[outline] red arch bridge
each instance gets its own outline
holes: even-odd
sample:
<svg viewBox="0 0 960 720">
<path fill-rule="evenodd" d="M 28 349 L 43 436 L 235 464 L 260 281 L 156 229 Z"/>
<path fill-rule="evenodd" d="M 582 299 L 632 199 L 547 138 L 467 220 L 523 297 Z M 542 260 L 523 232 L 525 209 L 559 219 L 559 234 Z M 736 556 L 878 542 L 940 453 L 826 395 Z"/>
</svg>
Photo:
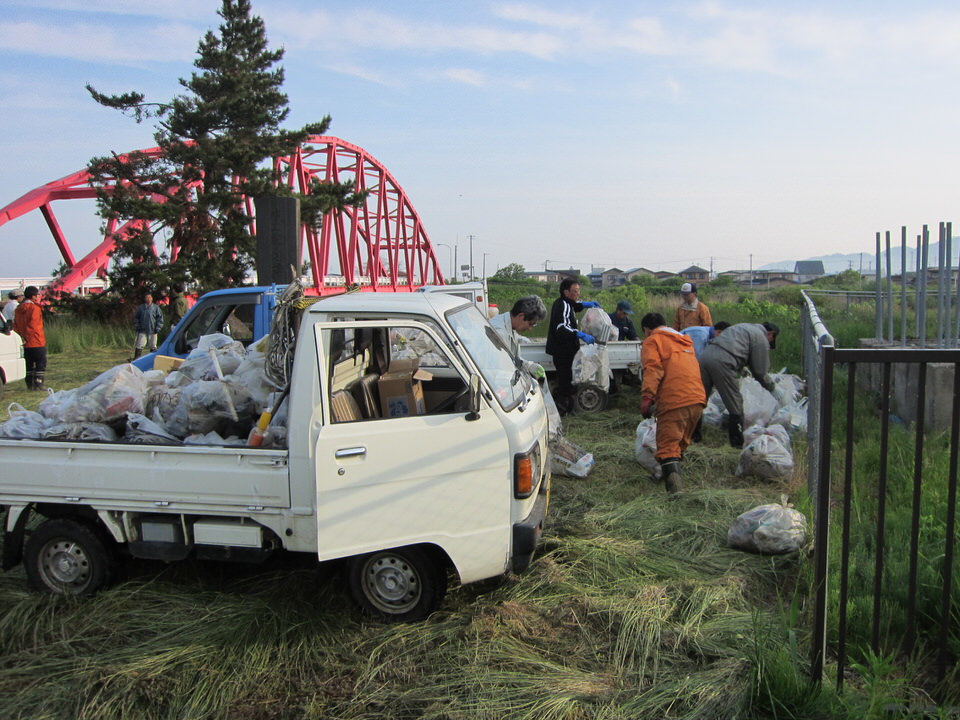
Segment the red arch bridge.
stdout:
<svg viewBox="0 0 960 720">
<path fill-rule="evenodd" d="M 325 216 L 320 232 L 305 226 L 300 227 L 300 250 L 307 249 L 315 292 L 322 295 L 340 292 L 349 285 L 368 291 L 409 291 L 426 284 L 443 284 L 444 280 L 434 249 L 415 209 L 402 188 L 384 166 L 360 147 L 331 136 L 310 136 L 292 155 L 274 158 L 274 166 L 286 186 L 304 194 L 309 193 L 311 180 L 338 182 L 355 181 L 357 191 L 368 191 L 365 204 L 332 211 Z M 53 202 L 96 198 L 87 170 L 82 170 L 34 189 L 0 209 L 0 226 L 34 211 L 41 212 L 67 270 L 49 286 L 50 291 L 73 292 L 89 277 L 106 275 L 116 236 L 121 235 L 128 225 L 112 221 L 104 227 L 101 242 L 83 257 L 76 257 L 53 209 Z M 256 232 L 253 198 L 244 197 L 244 206 Z M 158 157 L 159 147 L 139 152 Z M 177 247 L 170 246 L 171 256 L 176 257 Z"/>
</svg>

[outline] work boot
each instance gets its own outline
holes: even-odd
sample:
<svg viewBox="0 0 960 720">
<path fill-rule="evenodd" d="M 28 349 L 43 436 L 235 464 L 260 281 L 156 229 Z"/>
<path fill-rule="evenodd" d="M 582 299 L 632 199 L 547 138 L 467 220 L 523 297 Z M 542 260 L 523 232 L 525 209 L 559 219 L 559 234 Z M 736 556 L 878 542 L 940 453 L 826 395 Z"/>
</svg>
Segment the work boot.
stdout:
<svg viewBox="0 0 960 720">
<path fill-rule="evenodd" d="M 37 372 L 34 377 L 34 382 L 32 390 L 41 391 L 45 388 L 44 387 L 45 372 Z"/>
<path fill-rule="evenodd" d="M 28 390 L 33 390 L 35 383 L 35 372 L 27 372 L 25 379 L 25 383 Z"/>
<path fill-rule="evenodd" d="M 661 466 L 662 476 L 664 480 L 666 491 L 671 494 L 678 494 L 682 489 L 682 485 L 680 473 L 680 458 L 669 458 L 660 462 Z"/>
<path fill-rule="evenodd" d="M 142 353 L 142 348 L 135 348 L 133 356 L 133 359 L 136 359 L 140 357 Z"/>
<path fill-rule="evenodd" d="M 743 435 L 743 420 L 742 416 L 736 415 L 730 415 L 728 422 L 728 434 L 729 444 L 735 448 L 742 448 L 744 440 Z"/>
</svg>

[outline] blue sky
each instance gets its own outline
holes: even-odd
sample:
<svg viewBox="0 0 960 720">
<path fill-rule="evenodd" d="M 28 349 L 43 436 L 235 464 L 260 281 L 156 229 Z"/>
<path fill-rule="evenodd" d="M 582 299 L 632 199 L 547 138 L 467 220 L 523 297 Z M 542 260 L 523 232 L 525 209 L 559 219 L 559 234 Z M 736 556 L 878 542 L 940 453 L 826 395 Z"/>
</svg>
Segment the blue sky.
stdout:
<svg viewBox="0 0 960 720">
<path fill-rule="evenodd" d="M 626 0 L 508 2 L 253 0 L 254 12 L 264 18 L 271 47 L 283 47 L 291 127 L 332 115 L 331 133 L 364 148 L 388 168 L 417 208 L 446 270 L 455 246 L 459 263 L 467 262 L 470 235 L 477 273 L 515 262 L 528 268 L 644 267 L 677 271 L 695 263 L 719 271 L 829 254 L 872 251 L 876 231 L 919 233 L 922 225 L 954 220 L 960 201 L 954 167 L 960 145 L 957 123 L 960 81 L 960 4 L 941 2 L 630 1 Z M 81 169 L 92 156 L 154 146 L 151 128 L 94 103 L 83 88 L 87 82 L 106 94 L 138 89 L 153 101 L 167 101 L 180 91 L 177 81 L 190 75 L 200 36 L 219 24 L 216 0 L 2 0 L 0 19 L 0 207 L 38 186 Z M 40 217 L 19 219 L 0 227 L 0 276 L 46 275 L 60 258 Z M 96 244 L 92 207 L 67 209 L 55 206 L 78 256 Z"/>
</svg>

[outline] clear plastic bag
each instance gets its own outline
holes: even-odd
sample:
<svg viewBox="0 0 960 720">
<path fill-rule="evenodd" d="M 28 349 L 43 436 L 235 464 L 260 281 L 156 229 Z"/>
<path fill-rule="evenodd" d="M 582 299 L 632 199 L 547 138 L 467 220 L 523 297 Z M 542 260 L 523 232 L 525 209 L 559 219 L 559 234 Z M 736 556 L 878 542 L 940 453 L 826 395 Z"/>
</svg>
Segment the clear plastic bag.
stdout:
<svg viewBox="0 0 960 720">
<path fill-rule="evenodd" d="M 619 331 L 614 332 L 613 324 L 608 314 L 601 308 L 587 308 L 580 323 L 580 329 L 584 332 L 594 336 L 598 343 L 604 343 L 612 339 L 616 340 L 619 335 Z"/>
<path fill-rule="evenodd" d="M 770 434 L 761 434 L 742 449 L 736 473 L 737 477 L 750 475 L 768 479 L 777 479 L 787 477 L 792 474 L 794 466 L 792 453 L 778 438 Z"/>
<path fill-rule="evenodd" d="M 43 431 L 52 424 L 50 420 L 37 412 L 27 410 L 17 403 L 11 403 L 8 407 L 9 419 L 0 424 L 0 437 L 12 439 L 40 439 Z"/>
<path fill-rule="evenodd" d="M 582 346 L 575 357 L 572 366 L 573 381 L 574 385 L 591 384 L 605 391 L 609 389 L 610 370 L 608 353 L 606 347 L 602 345 L 595 344 Z"/>
<path fill-rule="evenodd" d="M 661 474 L 661 467 L 655 455 L 657 449 L 656 438 L 656 418 L 648 418 L 640 422 L 636 429 L 635 454 L 637 460 L 642 467 L 652 473 L 653 477 L 658 479 Z"/>
<path fill-rule="evenodd" d="M 782 554 L 796 551 L 802 548 L 806 542 L 808 534 L 807 521 L 803 514 L 785 504 L 774 503 L 756 507 L 738 516 L 728 531 L 727 542 L 728 547 L 761 554 Z"/>
<path fill-rule="evenodd" d="M 752 377 L 741 378 L 740 385 L 741 393 L 743 400 L 744 425 L 749 426 L 758 423 L 765 426 L 769 423 L 779 406 L 777 399 L 769 392 L 763 388 L 757 380 Z"/>
</svg>

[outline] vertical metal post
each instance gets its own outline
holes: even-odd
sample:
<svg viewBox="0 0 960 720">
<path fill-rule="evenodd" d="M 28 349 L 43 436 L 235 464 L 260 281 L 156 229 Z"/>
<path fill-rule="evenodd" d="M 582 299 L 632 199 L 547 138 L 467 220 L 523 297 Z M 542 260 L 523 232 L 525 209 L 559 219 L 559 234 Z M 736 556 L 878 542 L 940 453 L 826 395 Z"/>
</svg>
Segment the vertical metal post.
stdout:
<svg viewBox="0 0 960 720">
<path fill-rule="evenodd" d="M 915 292 L 915 335 L 919 341 L 921 333 L 920 329 L 921 313 L 921 267 L 922 245 L 922 235 L 918 234 L 917 239 L 917 247 L 915 259 L 915 280 L 914 284 Z"/>
<path fill-rule="evenodd" d="M 815 504 L 814 531 L 814 591 L 815 603 L 811 643 L 811 678 L 816 683 L 821 682 L 826 651 L 828 559 L 829 551 L 830 465 L 830 431 L 832 423 L 832 403 L 834 364 L 833 359 L 834 347 L 820 347 L 820 373 L 821 383 L 820 396 L 823 400 L 820 412 L 820 429 L 818 441 L 819 453 L 819 473 L 816 495 L 813 499 Z"/>
<path fill-rule="evenodd" d="M 906 260 L 907 230 L 906 226 L 902 226 L 901 231 L 901 321 L 901 346 L 906 348 L 907 318 L 907 275 Z"/>
<path fill-rule="evenodd" d="M 848 363 L 848 382 L 846 408 L 844 483 L 842 503 L 841 554 L 838 618 L 837 690 L 842 690 L 846 657 L 846 640 L 849 586 L 850 533 L 853 496 L 852 490 L 855 404 L 856 392 L 856 375 L 857 363 Z"/>
<path fill-rule="evenodd" d="M 946 243 L 946 248 L 944 256 L 946 260 L 946 274 L 944 282 L 944 300 L 945 304 L 944 325 L 944 334 L 946 342 L 945 347 L 955 347 L 951 335 L 952 299 L 952 295 L 951 291 L 953 283 L 952 272 L 953 274 L 952 251 L 952 222 L 947 222 L 945 227 Z"/>
<path fill-rule="evenodd" d="M 876 261 L 875 274 L 875 313 L 876 317 L 875 338 L 878 342 L 883 339 L 883 301 L 881 279 L 881 234 L 878 230 L 876 234 L 876 244 L 875 255 Z"/>
<path fill-rule="evenodd" d="M 892 277 L 891 254 L 891 235 L 889 229 L 885 234 L 886 272 L 886 304 L 888 324 L 888 330 L 887 337 L 888 341 L 892 343 L 894 339 L 894 331 Z"/>
<path fill-rule="evenodd" d="M 919 364 L 916 421 L 914 428 L 915 437 L 913 490 L 911 512 L 911 542 L 910 546 L 906 630 L 904 641 L 904 650 L 908 653 L 913 651 L 916 638 L 917 588 L 919 554 L 923 450 L 925 434 L 925 402 L 928 364 L 924 362 Z"/>
<path fill-rule="evenodd" d="M 936 347 L 943 347 L 944 331 L 944 256 L 946 240 L 945 239 L 945 224 L 940 221 L 939 226 L 938 259 L 937 286 L 937 326 Z"/>
<path fill-rule="evenodd" d="M 926 298 L 929 240 L 929 233 L 928 226 L 924 224 L 922 235 L 922 246 L 920 256 L 920 270 L 918 274 L 919 292 L 918 317 L 918 337 L 919 345 L 922 349 L 926 347 L 926 314 L 927 296 Z"/>
<path fill-rule="evenodd" d="M 878 500 L 877 517 L 876 553 L 875 560 L 871 647 L 874 653 L 880 653 L 880 626 L 884 563 L 888 462 L 891 380 L 891 362 L 887 361 L 883 363 L 880 404 L 881 422 L 880 453 L 880 464 L 877 491 Z"/>
<path fill-rule="evenodd" d="M 960 363 L 955 363 L 953 391 L 955 400 L 953 407 L 951 430 L 951 443 L 949 467 L 947 509 L 945 541 L 943 591 L 941 602 L 941 626 L 940 630 L 937 679 L 941 680 L 945 677 L 947 664 L 947 642 L 949 633 L 951 613 L 951 596 L 953 592 L 953 571 L 956 531 L 956 515 L 958 472 L 958 446 L 960 446 L 960 400 Z"/>
</svg>

